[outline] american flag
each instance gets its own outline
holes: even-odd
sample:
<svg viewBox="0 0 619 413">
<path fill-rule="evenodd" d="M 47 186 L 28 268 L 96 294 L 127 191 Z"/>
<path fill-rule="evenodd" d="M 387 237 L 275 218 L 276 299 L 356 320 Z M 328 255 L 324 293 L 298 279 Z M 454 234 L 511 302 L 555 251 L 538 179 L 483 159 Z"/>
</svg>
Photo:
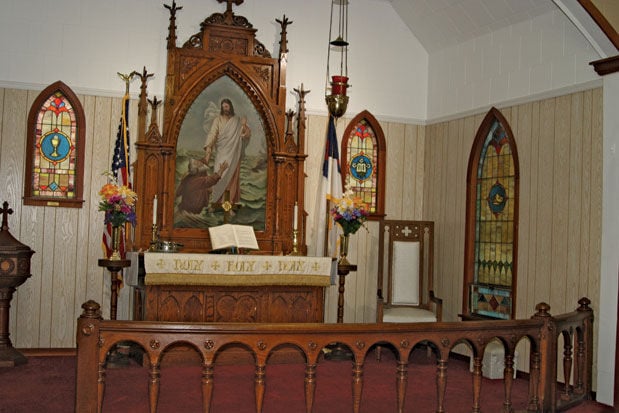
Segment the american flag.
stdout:
<svg viewBox="0 0 619 413">
<path fill-rule="evenodd" d="M 131 187 L 129 168 L 130 163 L 129 158 L 129 153 L 130 147 L 128 123 L 129 105 L 129 95 L 127 92 L 123 98 L 123 102 L 122 111 L 115 143 L 114 155 L 112 160 L 111 171 L 116 179 L 119 186 L 124 186 Z M 103 237 L 103 245 L 105 256 L 108 257 L 112 254 L 112 225 L 108 223 L 104 228 Z M 125 228 L 121 227 L 121 232 L 119 250 L 121 257 L 125 258 Z"/>
</svg>

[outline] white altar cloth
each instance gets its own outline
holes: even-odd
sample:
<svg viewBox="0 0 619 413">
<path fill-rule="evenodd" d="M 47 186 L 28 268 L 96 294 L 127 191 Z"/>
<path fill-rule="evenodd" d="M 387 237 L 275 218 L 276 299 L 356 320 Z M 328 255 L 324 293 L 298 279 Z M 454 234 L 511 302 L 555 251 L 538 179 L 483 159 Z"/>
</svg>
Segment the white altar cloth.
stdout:
<svg viewBox="0 0 619 413">
<path fill-rule="evenodd" d="M 332 269 L 332 258 L 328 257 L 245 255 L 214 254 L 144 252 L 145 280 L 145 285 L 219 285 L 242 286 L 275 285 L 300 285 L 329 286 Z"/>
</svg>

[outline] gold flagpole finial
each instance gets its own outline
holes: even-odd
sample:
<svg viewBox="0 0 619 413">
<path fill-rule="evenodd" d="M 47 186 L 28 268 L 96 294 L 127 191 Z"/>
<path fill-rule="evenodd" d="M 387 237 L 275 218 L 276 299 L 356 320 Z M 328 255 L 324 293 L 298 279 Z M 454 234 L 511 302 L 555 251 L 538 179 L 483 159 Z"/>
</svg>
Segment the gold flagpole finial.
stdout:
<svg viewBox="0 0 619 413">
<path fill-rule="evenodd" d="M 132 72 L 128 74 L 125 74 L 118 72 L 117 73 L 120 78 L 125 82 L 126 90 L 126 94 L 129 94 L 129 84 L 133 77 L 136 73 L 135 71 Z"/>
</svg>

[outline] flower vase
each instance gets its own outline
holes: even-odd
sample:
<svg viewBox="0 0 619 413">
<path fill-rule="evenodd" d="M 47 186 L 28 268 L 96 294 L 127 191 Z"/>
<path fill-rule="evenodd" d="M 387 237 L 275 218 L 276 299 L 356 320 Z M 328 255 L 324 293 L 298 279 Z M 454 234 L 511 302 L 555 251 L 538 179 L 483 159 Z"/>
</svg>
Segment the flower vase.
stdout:
<svg viewBox="0 0 619 413">
<path fill-rule="evenodd" d="M 340 256 L 338 262 L 339 265 L 350 265 L 350 263 L 347 259 L 349 242 L 349 234 L 343 234 L 345 235 L 340 235 Z"/>
<path fill-rule="evenodd" d="M 111 260 L 121 260 L 121 256 L 119 251 L 121 231 L 121 227 L 119 226 L 112 226 L 112 250 L 111 254 L 108 259 Z"/>
</svg>

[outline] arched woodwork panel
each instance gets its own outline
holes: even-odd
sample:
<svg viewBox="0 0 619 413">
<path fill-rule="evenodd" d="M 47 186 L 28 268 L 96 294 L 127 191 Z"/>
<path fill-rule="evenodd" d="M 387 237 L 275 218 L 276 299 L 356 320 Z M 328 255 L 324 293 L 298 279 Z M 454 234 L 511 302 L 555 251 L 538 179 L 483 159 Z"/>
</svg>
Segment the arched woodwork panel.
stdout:
<svg viewBox="0 0 619 413">
<path fill-rule="evenodd" d="M 290 147 L 286 130 L 286 99 L 285 74 L 288 48 L 285 31 L 291 22 L 285 17 L 277 20 L 281 28 L 280 53 L 275 59 L 256 38 L 256 31 L 245 17 L 234 15 L 230 4 L 224 13 L 214 13 L 200 24 L 201 29 L 178 48 L 176 33 L 176 13 L 182 10 L 174 4 L 166 7 L 170 13 L 167 47 L 167 66 L 162 134 L 158 136 L 145 135 L 142 130 L 138 130 L 137 157 L 135 168 L 134 188 L 143 203 L 137 208 L 138 224 L 134 249 L 149 247 L 152 235 L 153 196 L 158 195 L 157 221 L 159 238 L 183 244 L 183 252 L 206 252 L 211 250 L 208 227 L 223 223 L 223 213 L 216 209 L 210 196 L 205 194 L 197 208 L 206 203 L 198 213 L 192 211 L 190 217 L 178 216 L 176 188 L 181 179 L 191 172 L 189 168 L 183 169 L 190 161 L 204 160 L 200 176 L 216 175 L 221 164 L 216 166 L 210 157 L 199 154 L 198 139 L 206 138 L 206 133 L 194 126 L 191 130 L 193 149 L 180 154 L 180 138 L 184 123 L 192 111 L 209 110 L 216 101 L 210 96 L 222 92 L 217 101 L 227 97 L 223 84 L 239 89 L 242 97 L 247 99 L 258 119 L 252 125 L 259 125 L 261 137 L 263 131 L 266 147 L 259 155 L 265 157 L 264 166 L 256 156 L 250 160 L 256 169 L 249 168 L 249 161 L 242 163 L 240 189 L 252 185 L 251 173 L 266 171 L 265 188 L 258 186 L 259 195 L 242 191 L 235 214 L 227 217 L 230 223 L 253 224 L 260 249 L 258 253 L 269 254 L 289 253 L 292 249 L 293 203 L 298 202 L 300 212 L 304 210 L 303 188 L 305 153 L 302 145 Z M 142 78 L 141 108 L 146 106 L 145 82 L 148 77 L 146 71 Z M 192 107 L 207 93 L 209 106 L 204 110 L 201 105 Z M 305 246 L 305 230 L 301 226 L 298 233 L 298 244 Z M 304 113 L 304 100 L 299 99 L 299 113 Z M 251 143 L 254 133 L 253 129 L 247 142 Z M 141 120 L 137 123 L 145 128 L 145 121 Z M 296 142 L 303 142 L 303 137 L 297 136 Z M 142 119 L 147 114 L 140 111 Z"/>
</svg>

